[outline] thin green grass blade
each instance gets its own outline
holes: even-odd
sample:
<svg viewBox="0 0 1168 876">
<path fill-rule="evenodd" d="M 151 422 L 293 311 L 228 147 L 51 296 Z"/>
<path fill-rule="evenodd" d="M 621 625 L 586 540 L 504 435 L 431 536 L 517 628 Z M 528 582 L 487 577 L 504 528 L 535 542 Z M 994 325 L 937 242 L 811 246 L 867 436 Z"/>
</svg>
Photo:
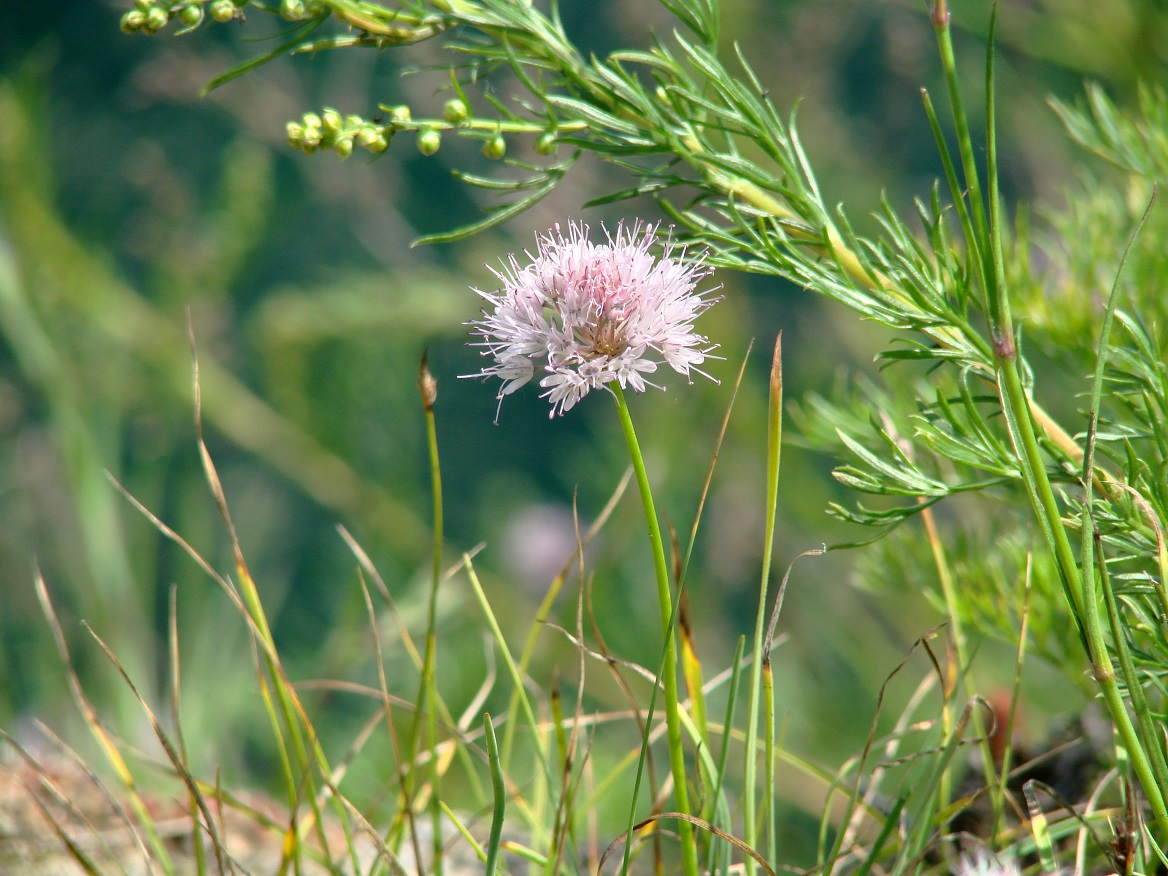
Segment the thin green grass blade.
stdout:
<svg viewBox="0 0 1168 876">
<path fill-rule="evenodd" d="M 494 728 L 489 713 L 484 713 L 483 718 L 484 732 L 491 775 L 493 796 L 491 827 L 486 851 L 487 857 L 484 869 L 484 876 L 495 876 L 505 816 L 506 800 L 506 792 Z"/>
<path fill-rule="evenodd" d="M 915 804 L 909 817 L 909 823 L 914 826 L 909 833 L 906 846 L 898 857 L 891 871 L 894 876 L 903 876 L 909 864 L 925 853 L 933 832 L 937 827 L 935 815 L 938 810 L 937 792 L 955 753 L 965 740 L 965 732 L 977 700 L 969 700 L 954 725 L 941 751 L 937 754 L 925 780 L 914 785 Z"/>
<path fill-rule="evenodd" d="M 776 338 L 773 351 L 769 385 L 764 541 L 753 649 L 746 729 L 743 800 L 744 810 L 743 838 L 748 847 L 757 848 L 758 825 L 756 808 L 758 799 L 757 776 L 757 756 L 759 711 L 762 706 L 762 685 L 764 634 L 767 623 L 767 605 L 771 562 L 773 554 L 775 523 L 776 519 L 782 426 L 782 396 L 781 331 Z M 745 861 L 745 876 L 754 876 L 756 871 L 752 858 Z"/>
<path fill-rule="evenodd" d="M 217 863 L 220 873 L 225 872 L 226 866 L 223 854 L 223 847 L 218 835 L 213 816 L 202 795 L 197 784 L 175 746 L 163 729 L 153 710 L 146 701 L 112 650 L 88 625 L 82 623 L 117 670 L 143 710 L 157 739 L 179 778 L 183 781 L 204 820 L 202 828 L 208 832 L 215 850 Z M 192 814 L 192 819 L 195 825 L 194 832 L 199 833 L 197 818 Z"/>
<path fill-rule="evenodd" d="M 218 88 L 254 70 L 275 59 L 295 50 L 298 45 L 309 35 L 328 19 L 322 17 L 309 22 L 294 31 L 292 37 L 270 51 L 259 56 L 249 59 L 224 73 L 214 78 L 200 89 L 199 96 L 205 97 Z"/>
<path fill-rule="evenodd" d="M 0 739 L 6 742 L 14 749 L 21 760 L 35 773 L 43 790 L 66 811 L 73 822 L 84 826 L 107 859 L 115 863 L 120 873 L 129 876 L 127 855 L 115 852 L 106 838 L 110 833 L 110 825 L 104 824 L 100 829 L 76 804 L 73 798 L 58 787 L 53 777 L 40 762 L 5 731 L 0 728 Z M 149 851 L 134 825 L 134 819 L 123 803 L 114 796 L 79 755 L 69 747 L 46 727 L 39 726 L 51 743 L 62 751 L 75 767 L 81 770 L 109 804 L 111 809 L 119 816 L 142 859 L 146 872 L 152 874 L 154 870 Z M 74 850 L 74 840 L 57 818 L 49 811 L 47 802 L 41 799 L 39 794 L 28 787 L 28 794 L 71 855 L 84 870 L 92 863 L 89 856 L 77 846 L 75 850 L 83 856 L 79 860 Z M 91 855 L 97 848 L 90 848 Z"/>
<path fill-rule="evenodd" d="M 947 184 L 956 210 L 966 246 L 971 255 L 970 261 L 978 278 L 978 283 L 984 294 L 985 286 L 984 265 L 981 255 L 981 242 L 974 231 L 964 191 L 959 181 L 953 161 L 934 107 L 928 92 L 922 88 L 921 93 L 926 113 L 943 168 Z M 988 309 L 988 303 L 983 300 L 982 306 Z"/>
<path fill-rule="evenodd" d="M 518 694 L 518 707 L 534 738 L 538 739 L 540 724 L 537 719 L 525 686 L 523 676 L 513 656 L 480 582 L 469 554 L 463 554 L 463 561 L 472 589 L 508 672 Z M 548 787 L 554 786 L 553 774 L 542 746 L 534 746 L 536 759 Z M 508 719 L 513 721 L 517 719 L 513 716 Z M 543 836 L 542 840 L 546 841 L 549 837 Z"/>
<path fill-rule="evenodd" d="M 1100 588 L 1103 594 L 1114 647 L 1127 692 L 1127 698 L 1135 715 L 1145 748 L 1143 755 L 1149 761 L 1151 769 L 1160 789 L 1168 789 L 1168 770 L 1163 749 L 1163 736 L 1159 719 L 1152 710 L 1145 695 L 1142 681 L 1136 668 L 1128 642 L 1123 619 L 1120 615 L 1102 547 L 1101 538 L 1096 529 L 1094 537 Z M 1134 761 L 1139 753 L 1128 751 L 1128 757 Z"/>
<path fill-rule="evenodd" d="M 768 860 L 777 860 L 777 822 L 775 800 L 775 772 L 776 754 L 774 677 L 769 653 L 763 657 L 763 677 L 764 757 L 763 806 L 760 815 L 766 828 L 766 853 Z"/>
<path fill-rule="evenodd" d="M 152 853 L 168 876 L 175 876 L 176 870 L 168 850 L 159 833 L 149 810 L 138 791 L 132 772 L 113 738 L 101 722 L 96 709 L 85 694 L 75 670 L 71 655 L 60 622 L 43 578 L 37 570 L 35 577 L 36 592 L 43 612 L 48 621 L 60 656 L 65 667 L 73 697 L 81 711 L 86 724 L 117 776 L 128 797 L 135 816 L 146 834 Z"/>
<path fill-rule="evenodd" d="M 731 731 L 739 689 L 743 655 L 746 641 L 745 636 L 739 636 L 732 665 L 732 671 L 727 694 L 727 703 L 722 728 L 722 736 L 715 774 L 715 783 L 711 795 L 712 799 L 725 804 L 725 800 L 723 795 L 731 737 Z M 707 859 L 707 872 L 717 874 L 721 858 L 719 844 L 710 842 Z"/>
<path fill-rule="evenodd" d="M 449 231 L 424 235 L 411 242 L 412 247 L 442 243 L 449 243 L 465 239 L 501 224 L 512 218 L 525 212 L 546 197 L 556 186 L 566 170 L 558 167 L 548 170 L 546 180 L 535 187 L 531 193 L 509 204 L 496 208 L 484 218 Z"/>
<path fill-rule="evenodd" d="M 1047 818 L 1038 802 L 1033 782 L 1026 782 L 1023 787 L 1024 794 L 1030 819 L 1030 831 L 1035 843 L 1043 871 L 1047 873 L 1057 873 L 1057 868 L 1053 845 Z"/>
<path fill-rule="evenodd" d="M 519 663 L 520 676 L 525 675 L 533 657 L 540 632 L 545 628 L 547 619 L 580 551 L 590 543 L 607 522 L 623 496 L 633 476 L 633 470 L 631 465 L 625 472 L 606 504 L 590 527 L 581 537 L 577 552 L 567 559 L 550 585 L 537 610 L 522 651 Z M 509 771 L 516 721 L 508 720 L 504 729 L 501 751 L 502 767 L 505 774 Z M 513 689 L 507 710 L 507 715 L 515 715 L 518 705 L 518 698 L 523 690 L 519 685 Z"/>
<path fill-rule="evenodd" d="M 1081 519 L 1081 564 L 1086 581 L 1094 581 L 1096 569 L 1112 634 L 1112 644 L 1126 681 L 1128 694 L 1140 731 L 1139 736 L 1130 731 L 1124 735 L 1123 742 L 1129 758 L 1162 829 L 1168 827 L 1168 812 L 1165 808 L 1164 794 L 1168 789 L 1168 767 L 1163 748 L 1163 737 L 1143 695 L 1142 685 L 1135 668 L 1117 607 L 1093 514 L 1095 477 L 1094 464 L 1097 433 L 1105 374 L 1111 346 L 1110 335 L 1118 304 L 1121 279 L 1133 246 L 1144 227 L 1155 203 L 1156 192 L 1154 188 L 1152 198 L 1132 233 L 1122 255 L 1108 299 L 1101 328 L 1091 391 L 1088 432 L 1081 479 L 1085 494 Z M 1083 605 L 1088 611 L 1087 619 L 1089 632 L 1098 622 L 1093 587 Z M 1095 660 L 1107 659 L 1104 645 L 1104 651 Z"/>
<path fill-rule="evenodd" d="M 879 859 L 889 838 L 899 825 L 900 814 L 908 799 L 908 794 L 901 794 L 889 810 L 885 818 L 879 834 L 872 843 L 868 854 L 861 866 L 856 870 L 854 876 L 868 876 Z"/>
<path fill-rule="evenodd" d="M 992 273 L 984 262 L 987 255 L 991 232 L 989 227 L 987 209 L 982 193 L 975 153 L 961 91 L 952 41 L 949 10 L 945 0 L 936 0 L 932 18 L 936 33 L 944 80 L 947 88 L 965 183 L 965 190 L 968 194 L 970 218 L 974 231 L 974 238 L 982 243 L 981 252 L 987 280 Z"/>
<path fill-rule="evenodd" d="M 190 775 L 189 758 L 182 729 L 181 711 L 181 655 L 179 645 L 177 610 L 177 586 L 172 585 L 169 592 L 168 609 L 168 647 L 170 663 L 171 717 L 174 728 L 175 746 L 185 775 Z M 202 833 L 198 828 L 197 822 L 193 822 L 191 838 L 197 876 L 206 876 L 206 856 Z M 198 787 L 188 789 L 188 803 L 191 812 L 204 807 Z M 221 875 L 223 871 L 221 853 L 217 846 Z"/>
</svg>

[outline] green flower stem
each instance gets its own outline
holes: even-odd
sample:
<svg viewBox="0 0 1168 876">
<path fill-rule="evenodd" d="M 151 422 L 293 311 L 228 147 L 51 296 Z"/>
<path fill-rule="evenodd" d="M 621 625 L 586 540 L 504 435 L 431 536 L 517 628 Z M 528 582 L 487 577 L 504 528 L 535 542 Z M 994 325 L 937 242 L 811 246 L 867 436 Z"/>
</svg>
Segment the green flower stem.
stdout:
<svg viewBox="0 0 1168 876">
<path fill-rule="evenodd" d="M 766 646 L 768 589 L 773 553 L 781 454 L 782 406 L 781 331 L 776 338 L 769 381 L 765 529 L 749 687 L 748 714 L 745 732 L 744 793 L 744 821 L 743 838 L 747 845 L 756 848 L 759 825 L 756 811 L 759 710 L 765 705 L 767 767 L 769 771 L 762 785 L 769 790 L 773 785 L 773 681 L 768 650 Z M 750 876 L 756 872 L 755 860 L 748 856 L 745 862 L 745 873 Z M 773 854 L 775 847 L 774 832 L 768 829 L 768 852 Z M 764 801 L 769 820 L 774 804 L 768 793 Z M 764 698 L 763 685 L 764 670 L 767 684 Z"/>
<path fill-rule="evenodd" d="M 418 702 L 420 708 L 414 713 L 413 744 L 416 748 L 421 740 L 419 722 L 424 721 L 424 741 L 429 754 L 428 765 L 429 780 L 431 785 L 429 798 L 433 828 L 433 872 L 438 876 L 442 875 L 442 833 L 441 829 L 440 788 L 441 773 L 437 754 L 436 631 L 438 593 L 441 580 L 444 535 L 443 530 L 444 518 L 442 484 L 434 410 L 437 394 L 436 382 L 428 368 L 426 356 L 423 352 L 419 370 L 418 385 L 425 415 L 427 444 L 429 454 L 433 507 L 432 577 L 428 605 L 424 658 L 420 676 Z M 415 761 L 411 761 L 410 776 L 413 776 Z"/>
<path fill-rule="evenodd" d="M 675 786 L 674 793 L 676 807 L 682 814 L 691 815 L 688 797 L 688 788 L 682 737 L 677 684 L 677 665 L 676 640 L 673 634 L 673 602 L 670 589 L 668 568 L 659 523 L 643 458 L 623 392 L 618 383 L 611 384 L 642 500 L 653 558 L 665 646 L 665 656 L 662 679 L 670 763 Z M 693 824 L 681 818 L 678 823 L 682 849 L 684 876 L 698 876 L 696 845 Z"/>
</svg>

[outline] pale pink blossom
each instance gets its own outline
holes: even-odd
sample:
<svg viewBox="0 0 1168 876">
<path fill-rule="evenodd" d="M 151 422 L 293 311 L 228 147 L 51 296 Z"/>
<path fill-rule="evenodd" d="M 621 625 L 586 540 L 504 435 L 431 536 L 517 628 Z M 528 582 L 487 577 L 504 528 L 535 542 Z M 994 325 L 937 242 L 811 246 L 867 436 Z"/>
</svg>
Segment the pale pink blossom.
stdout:
<svg viewBox="0 0 1168 876">
<path fill-rule="evenodd" d="M 657 231 L 656 226 L 621 225 L 599 245 L 588 240 L 588 226 L 571 222 L 565 237 L 559 226 L 538 239 L 537 254 L 526 253 L 529 263 L 522 265 L 513 254 L 501 270 L 493 270 L 503 287 L 491 292 L 475 290 L 488 304 L 482 319 L 468 322 L 492 364 L 470 377 L 499 378 L 502 382 L 498 394 L 499 401 L 536 377 L 551 406 L 551 417 L 568 411 L 591 390 L 615 383 L 638 392 L 655 385 L 646 379 L 663 363 L 692 380 L 691 371 L 706 375 L 699 367 L 715 348 L 693 328 L 694 320 L 716 300 L 695 288 L 711 271 L 701 256 L 692 256 L 666 238 L 660 259 L 650 253 Z"/>
</svg>

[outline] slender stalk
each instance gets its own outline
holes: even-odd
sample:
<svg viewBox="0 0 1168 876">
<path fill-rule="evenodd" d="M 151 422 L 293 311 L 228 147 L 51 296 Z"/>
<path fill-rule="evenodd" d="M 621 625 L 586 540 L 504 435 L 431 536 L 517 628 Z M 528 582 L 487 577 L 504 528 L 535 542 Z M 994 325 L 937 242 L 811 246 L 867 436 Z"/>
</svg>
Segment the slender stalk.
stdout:
<svg viewBox="0 0 1168 876">
<path fill-rule="evenodd" d="M 493 813 L 487 850 L 487 858 L 484 868 L 484 876 L 495 876 L 506 805 L 505 782 L 500 762 L 499 751 L 493 726 L 489 713 L 483 713 L 484 734 L 492 780 Z"/>
<path fill-rule="evenodd" d="M 763 784 L 763 812 L 766 831 L 766 854 L 769 860 L 774 861 L 778 859 L 775 781 L 776 758 L 774 675 L 769 654 L 763 658 L 764 732 L 764 758 L 765 772 Z"/>
<path fill-rule="evenodd" d="M 682 739 L 677 682 L 677 653 L 672 620 L 674 615 L 667 563 L 659 523 L 643 458 L 625 398 L 619 384 L 611 383 L 641 497 L 653 559 L 665 647 L 662 681 L 671 769 L 673 774 L 675 803 L 679 812 L 690 814 L 687 777 Z M 696 840 L 692 823 L 683 819 L 678 821 L 685 876 L 698 876 Z"/>
<path fill-rule="evenodd" d="M 424 408 L 430 465 L 433 512 L 433 543 L 432 576 L 429 598 L 425 649 L 418 700 L 419 708 L 415 713 L 414 744 L 416 750 L 419 729 L 417 721 L 425 720 L 425 741 L 429 756 L 428 768 L 430 787 L 429 801 L 432 821 L 432 871 L 438 876 L 442 874 L 442 846 L 443 842 L 440 800 L 440 786 L 441 772 L 437 750 L 436 639 L 437 599 L 442 569 L 443 527 L 443 509 L 442 486 L 434 410 L 437 394 L 436 382 L 428 368 L 426 356 L 423 352 L 419 370 L 418 385 Z"/>
<path fill-rule="evenodd" d="M 1034 511 L 1041 519 L 1053 539 L 1055 556 L 1076 615 L 1080 620 L 1093 676 L 1100 689 L 1121 741 L 1127 752 L 1163 836 L 1168 837 L 1168 810 L 1151 766 L 1133 725 L 1118 685 L 1100 620 L 1099 598 L 1094 586 L 1086 588 L 1060 514 L 1057 502 L 1043 463 L 1027 407 L 1027 401 L 1015 358 L 1004 360 L 999 373 L 1004 400 L 1012 410 L 1009 420 L 1016 445 L 1025 456 L 1034 482 L 1033 486 L 1037 501 Z"/>
<path fill-rule="evenodd" d="M 938 0 L 933 16 L 952 105 L 976 237 L 982 242 L 987 310 L 999 390 L 1008 429 L 1022 465 L 1028 496 L 1055 556 L 1072 610 L 1080 626 L 1091 668 L 1120 739 L 1141 784 L 1161 833 L 1168 837 L 1168 809 L 1146 751 L 1135 728 L 1116 679 L 1100 617 L 1100 600 L 1089 562 L 1080 571 L 1037 440 L 1030 405 L 1021 376 L 1006 285 L 1002 250 L 1003 224 L 997 180 L 992 53 L 987 63 L 987 167 L 989 208 L 986 214 L 957 80 L 946 3 Z"/>
<path fill-rule="evenodd" d="M 967 695 L 971 697 L 975 694 L 969 673 L 972 664 L 959 608 L 957 589 L 931 507 L 920 512 L 933 557 L 949 620 L 951 635 L 957 659 L 957 668 Z M 999 789 L 1002 785 L 997 776 L 986 726 L 981 710 L 975 710 L 971 717 L 976 738 L 981 739 L 983 777 L 988 788 Z M 944 691 L 942 711 L 943 734 L 947 736 L 952 730 L 951 698 L 952 690 Z M 951 800 L 951 773 L 945 773 L 939 787 L 942 808 L 948 806 Z M 999 815 L 1000 794 L 994 793 L 991 798 L 994 805 L 995 820 Z"/>
<path fill-rule="evenodd" d="M 756 784 L 759 711 L 762 705 L 762 679 L 764 663 L 769 668 L 769 661 L 763 649 L 768 617 L 766 608 L 773 548 L 773 535 L 777 512 L 777 499 L 782 427 L 781 333 L 777 336 L 773 353 L 769 390 L 765 534 L 750 679 L 747 722 L 745 732 L 744 795 L 744 821 L 743 840 L 752 848 L 757 846 Z M 752 876 L 756 871 L 755 861 L 748 855 L 745 861 L 745 876 Z M 767 730 L 773 729 L 773 715 L 767 714 Z M 773 690 L 768 698 L 768 708 L 773 708 Z M 768 745 L 773 745 L 773 739 L 768 735 Z M 769 787 L 771 776 L 764 785 Z"/>
</svg>

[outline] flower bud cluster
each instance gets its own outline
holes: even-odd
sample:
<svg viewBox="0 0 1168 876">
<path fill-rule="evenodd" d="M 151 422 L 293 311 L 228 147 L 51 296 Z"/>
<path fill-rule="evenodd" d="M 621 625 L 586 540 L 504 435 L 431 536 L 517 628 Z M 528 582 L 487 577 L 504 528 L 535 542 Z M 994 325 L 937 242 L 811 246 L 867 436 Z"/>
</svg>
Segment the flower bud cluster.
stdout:
<svg viewBox="0 0 1168 876">
<path fill-rule="evenodd" d="M 177 20 L 182 33 L 195 29 L 203 23 L 206 13 L 214 20 L 223 23 L 242 17 L 240 6 L 233 0 L 213 0 L 204 7 L 205 0 L 183 0 L 179 2 L 168 2 L 164 0 L 135 0 L 135 7 L 123 14 L 120 20 L 121 30 L 126 33 L 140 32 L 149 35 L 157 33 L 173 20 Z"/>
<path fill-rule="evenodd" d="M 374 154 L 379 154 L 387 150 L 392 132 L 392 127 L 365 120 L 359 115 L 342 115 L 334 109 L 326 108 L 320 113 L 310 112 L 304 114 L 301 120 L 287 123 L 287 139 L 291 146 L 309 155 L 324 149 L 330 149 L 342 158 L 346 158 L 353 153 L 355 147 L 361 147 Z"/>
<path fill-rule="evenodd" d="M 136 0 L 135 7 L 123 14 L 120 20 L 120 26 L 123 32 L 128 33 L 141 32 L 148 35 L 156 33 L 165 27 L 173 15 L 179 16 L 185 25 L 188 18 L 194 23 L 187 27 L 196 26 L 202 19 L 202 6 L 198 3 L 180 6 L 172 10 L 168 5 L 158 4 L 150 0 Z"/>
<path fill-rule="evenodd" d="M 552 156 L 557 148 L 558 132 L 531 125 L 474 118 L 467 103 L 462 98 L 453 98 L 445 102 L 442 119 L 414 119 L 408 105 L 381 106 L 388 119 L 367 120 L 358 115 L 345 115 L 326 107 L 321 113 L 307 112 L 298 120 L 287 123 L 287 140 L 292 147 L 307 154 L 329 149 L 346 159 L 358 146 L 374 154 L 385 152 L 394 134 L 404 130 L 416 133 L 416 146 L 423 155 L 432 156 L 441 148 L 443 132 L 454 130 L 461 135 L 482 140 L 482 153 L 489 158 L 499 160 L 505 157 L 508 145 L 503 125 L 508 132 L 538 134 L 534 147 L 540 155 Z M 283 0 L 282 11 L 294 4 L 301 8 L 303 0 Z"/>
</svg>

